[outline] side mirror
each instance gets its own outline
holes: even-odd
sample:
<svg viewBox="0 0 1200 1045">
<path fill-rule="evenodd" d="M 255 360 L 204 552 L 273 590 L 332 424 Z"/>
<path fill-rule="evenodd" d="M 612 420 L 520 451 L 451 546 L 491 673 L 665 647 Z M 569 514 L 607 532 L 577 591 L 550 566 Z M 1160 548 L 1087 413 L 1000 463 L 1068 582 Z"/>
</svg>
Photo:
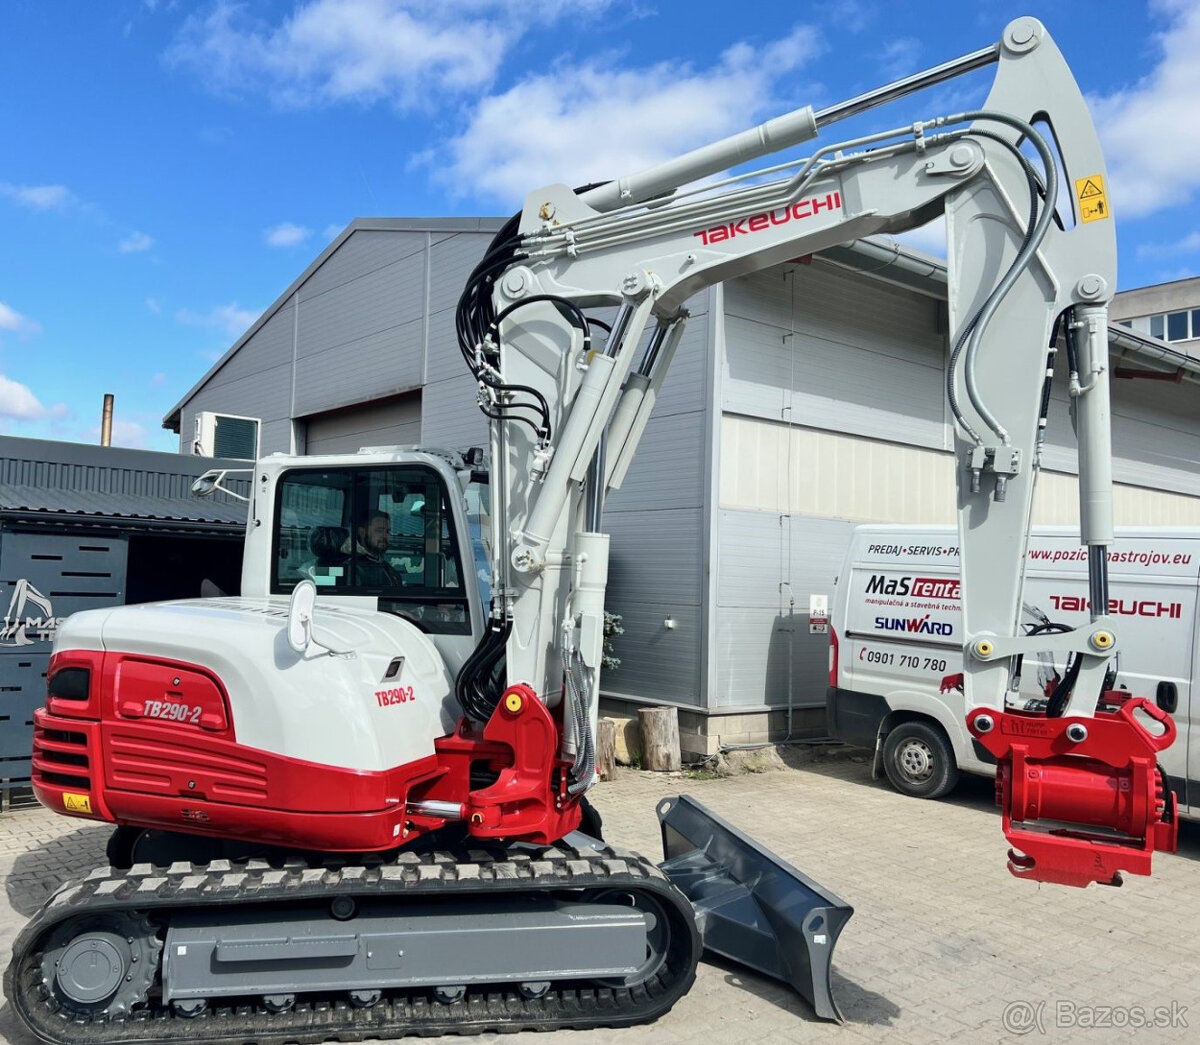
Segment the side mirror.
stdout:
<svg viewBox="0 0 1200 1045">
<path fill-rule="evenodd" d="M 218 470 L 209 470 L 194 480 L 191 486 L 191 493 L 195 496 L 202 497 L 209 496 L 215 492 L 223 473 Z"/>
<path fill-rule="evenodd" d="M 296 584 L 290 599 L 287 623 L 287 640 L 290 647 L 298 654 L 305 653 L 312 640 L 312 617 L 317 591 L 315 584 L 310 579 L 303 579 Z"/>
</svg>

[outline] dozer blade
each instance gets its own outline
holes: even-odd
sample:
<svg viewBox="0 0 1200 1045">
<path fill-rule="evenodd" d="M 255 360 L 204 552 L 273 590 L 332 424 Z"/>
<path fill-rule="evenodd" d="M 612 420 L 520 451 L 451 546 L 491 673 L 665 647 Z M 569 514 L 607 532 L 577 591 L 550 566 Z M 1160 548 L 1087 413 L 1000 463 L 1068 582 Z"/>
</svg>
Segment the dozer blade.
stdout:
<svg viewBox="0 0 1200 1045">
<path fill-rule="evenodd" d="M 829 977 L 832 955 L 840 932 L 854 911 L 852 907 L 687 795 L 662 800 L 657 808 L 662 831 L 665 861 L 659 866 L 692 904 L 705 949 L 789 984 L 810 1003 L 819 1018 L 840 1022 L 842 1018 L 832 994 Z"/>
</svg>

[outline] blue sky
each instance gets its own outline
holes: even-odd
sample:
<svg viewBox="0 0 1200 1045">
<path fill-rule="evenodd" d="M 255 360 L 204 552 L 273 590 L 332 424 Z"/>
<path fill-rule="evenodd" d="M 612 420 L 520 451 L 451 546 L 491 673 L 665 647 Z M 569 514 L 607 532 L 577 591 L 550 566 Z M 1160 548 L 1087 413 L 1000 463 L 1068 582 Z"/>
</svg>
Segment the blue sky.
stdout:
<svg viewBox="0 0 1200 1045">
<path fill-rule="evenodd" d="M 518 208 L 525 191 L 550 182 L 580 183 L 622 175 L 806 103 L 818 108 L 993 42 L 1010 18 L 1033 12 L 1049 26 L 1091 102 L 1106 149 L 1120 240 L 1122 289 L 1181 278 L 1200 272 L 1200 111 L 1200 0 L 994 2 L 987 5 L 926 0 L 831 0 L 823 4 L 745 4 L 635 0 L 316 0 L 232 3 L 222 0 L 7 0 L 0 9 L 0 96 L 7 101 L 0 113 L 0 431 L 13 435 L 93 441 L 104 392 L 116 393 L 115 443 L 173 450 L 177 439 L 159 428 L 163 415 L 348 222 L 357 216 L 508 214 Z M 887 127 L 982 100 L 990 76 L 984 72 L 873 120 Z"/>
</svg>

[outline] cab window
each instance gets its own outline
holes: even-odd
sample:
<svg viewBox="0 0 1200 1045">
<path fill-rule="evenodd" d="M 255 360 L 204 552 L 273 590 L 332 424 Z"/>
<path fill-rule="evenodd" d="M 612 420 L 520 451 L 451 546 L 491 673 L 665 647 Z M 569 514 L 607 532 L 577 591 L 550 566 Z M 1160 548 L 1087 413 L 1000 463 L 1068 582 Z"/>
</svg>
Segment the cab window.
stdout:
<svg viewBox="0 0 1200 1045">
<path fill-rule="evenodd" d="M 289 593 L 302 578 L 312 579 L 321 595 L 376 595 L 381 611 L 396 613 L 435 633 L 470 634 L 469 607 L 452 514 L 441 477 L 434 470 L 417 465 L 382 468 L 292 469 L 277 484 L 272 592 Z"/>
</svg>

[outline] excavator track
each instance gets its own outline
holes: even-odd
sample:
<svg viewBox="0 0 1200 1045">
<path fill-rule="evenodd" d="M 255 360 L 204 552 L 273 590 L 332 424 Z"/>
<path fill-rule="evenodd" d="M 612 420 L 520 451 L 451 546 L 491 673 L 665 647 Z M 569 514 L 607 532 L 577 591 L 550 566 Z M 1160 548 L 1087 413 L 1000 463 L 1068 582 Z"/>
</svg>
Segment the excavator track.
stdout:
<svg viewBox="0 0 1200 1045">
<path fill-rule="evenodd" d="M 18 935 L 3 989 L 19 1018 L 42 1040 L 63 1045 L 115 1043 L 233 1042 L 266 1045 L 454 1033 L 628 1026 L 651 1021 L 662 1015 L 691 987 L 702 948 L 689 903 L 658 868 L 638 855 L 608 847 L 574 847 L 561 842 L 553 847 L 501 852 L 402 854 L 380 866 L 314 867 L 299 861 L 277 866 L 261 861 L 132 866 L 128 871 L 105 867 L 59 890 Z M 311 909 L 343 897 L 358 903 L 503 902 L 521 897 L 555 897 L 570 903 L 617 895 L 633 906 L 653 908 L 657 954 L 643 976 L 547 983 L 537 997 L 515 983 L 468 985 L 459 997 L 429 987 L 383 990 L 373 1004 L 354 1003 L 346 990 L 300 995 L 284 1005 L 269 995 L 216 999 L 192 1017 L 163 1001 L 161 951 L 166 929 L 182 916 Z M 70 952 L 71 925 L 93 930 L 87 945 L 96 948 L 119 947 L 128 929 L 130 953 L 148 955 L 160 965 L 152 977 L 130 964 L 132 987 L 121 987 L 103 1006 L 71 1005 L 52 985 L 56 957 Z M 136 999 L 129 997 L 139 978 L 151 985 Z M 84 969 L 76 991 L 84 994 L 90 974 Z M 145 926 L 145 939 L 136 939 L 130 927 Z M 105 936 L 94 929 L 105 924 L 119 929 Z"/>
</svg>

